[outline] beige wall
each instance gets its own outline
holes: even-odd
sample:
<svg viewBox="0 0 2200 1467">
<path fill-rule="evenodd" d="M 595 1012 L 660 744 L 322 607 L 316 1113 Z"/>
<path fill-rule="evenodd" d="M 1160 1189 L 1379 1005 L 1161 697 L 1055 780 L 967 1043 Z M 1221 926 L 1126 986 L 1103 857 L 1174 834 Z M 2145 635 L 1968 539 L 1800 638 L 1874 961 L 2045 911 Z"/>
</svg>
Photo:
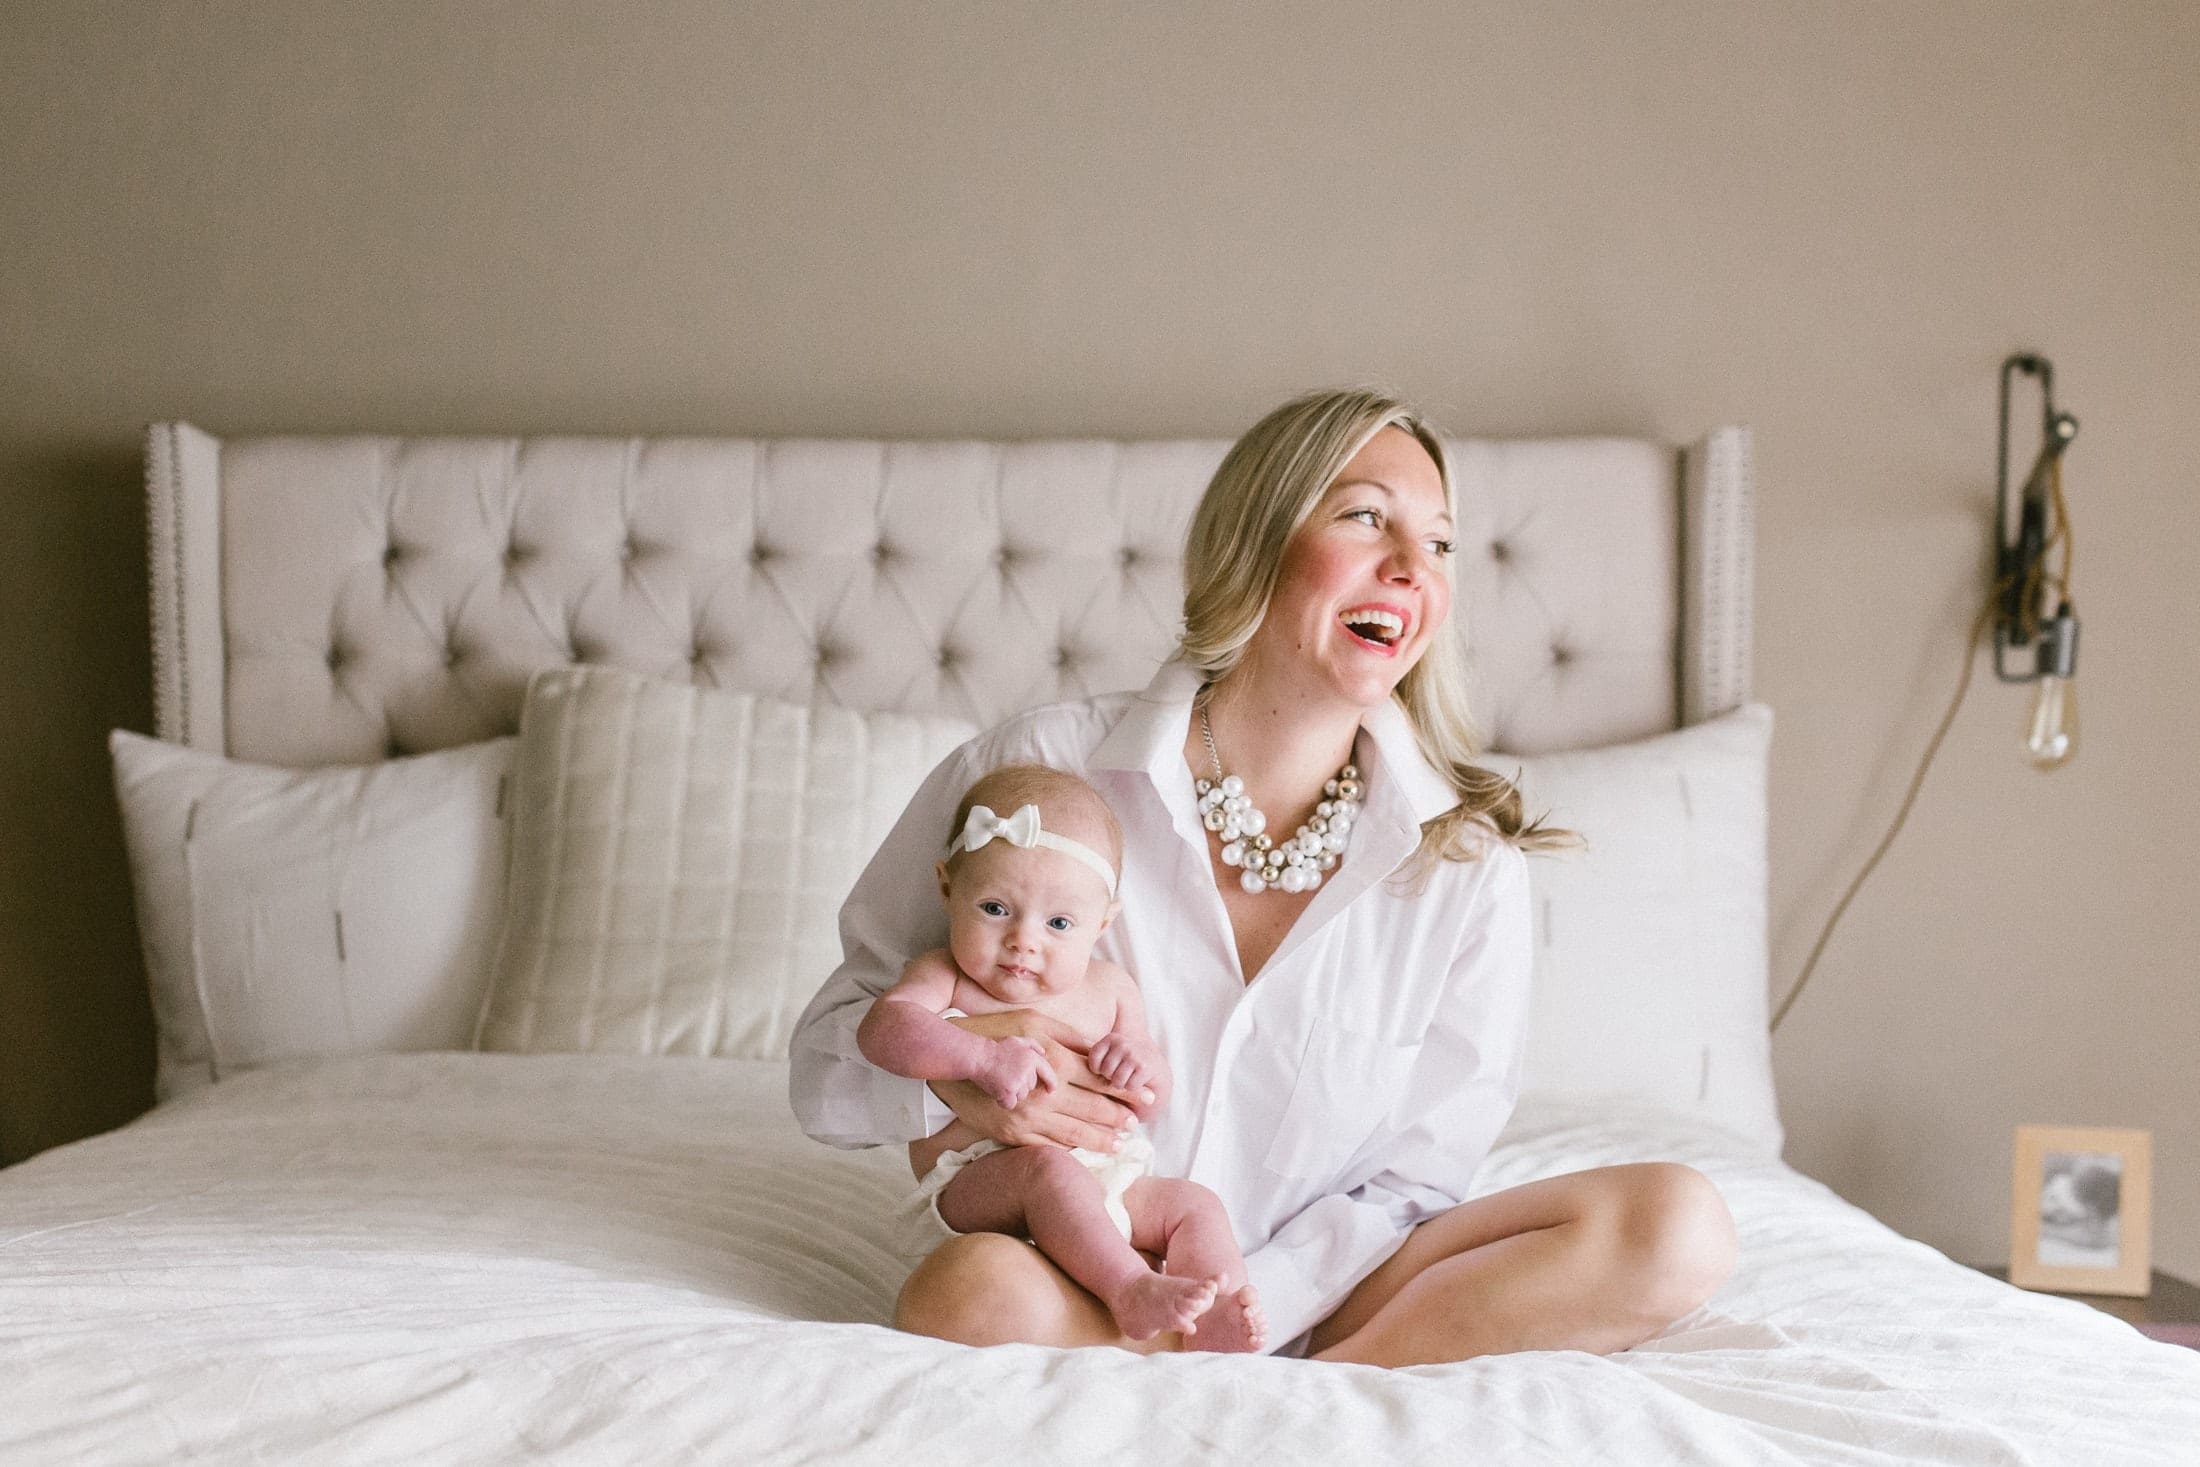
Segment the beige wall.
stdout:
<svg viewBox="0 0 2200 1467">
<path fill-rule="evenodd" d="M 14 3 L 0 15 L 0 696 L 0 1151 L 11 1156 L 123 1120 L 146 1102 L 150 1041 L 100 735 L 150 721 L 137 461 L 142 423 L 180 415 L 222 432 L 334 429 L 894 434 L 1229 434 L 1297 387 L 1373 375 L 1422 396 L 1459 432 L 1692 434 L 1733 419 L 1756 426 L 1762 486 L 1759 689 L 1780 715 L 1773 783 L 1775 989 L 1785 989 L 1839 888 L 1882 829 L 1947 693 L 1983 566 L 1998 360 L 2019 345 L 2050 353 L 2085 431 L 2069 462 L 2085 634 L 2083 755 L 2050 779 L 2020 761 L 2021 691 L 1977 686 L 1914 817 L 1775 1045 L 1794 1162 L 1900 1228 L 1965 1259 L 2003 1255 L 2010 1130 L 2024 1120 L 2153 1127 L 2158 1141 L 2160 1259 L 2200 1277 L 2200 903 L 2194 902 L 2200 695 L 2189 606 L 2200 509 L 2200 9 L 2187 4 L 1409 6 L 144 4 Z"/>
</svg>

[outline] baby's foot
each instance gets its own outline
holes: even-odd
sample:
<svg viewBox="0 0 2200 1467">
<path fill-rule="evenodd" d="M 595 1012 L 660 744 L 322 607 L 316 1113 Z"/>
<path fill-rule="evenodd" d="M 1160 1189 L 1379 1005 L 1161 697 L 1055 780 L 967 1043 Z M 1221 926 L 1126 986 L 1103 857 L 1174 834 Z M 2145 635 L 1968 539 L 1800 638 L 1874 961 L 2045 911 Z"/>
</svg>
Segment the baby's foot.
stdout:
<svg viewBox="0 0 2200 1467">
<path fill-rule="evenodd" d="M 1233 1292 L 1219 1295 L 1212 1306 L 1198 1319 L 1194 1333 L 1188 1335 L 1185 1344 L 1189 1349 L 1233 1353 L 1258 1353 L 1267 1347 L 1267 1323 L 1254 1286 L 1247 1284 Z"/>
<path fill-rule="evenodd" d="M 1189 1331 L 1215 1301 L 1216 1287 L 1214 1280 L 1176 1277 L 1148 1271 L 1132 1278 L 1108 1302 L 1116 1324 L 1129 1339 L 1144 1341 L 1165 1330 Z"/>
</svg>

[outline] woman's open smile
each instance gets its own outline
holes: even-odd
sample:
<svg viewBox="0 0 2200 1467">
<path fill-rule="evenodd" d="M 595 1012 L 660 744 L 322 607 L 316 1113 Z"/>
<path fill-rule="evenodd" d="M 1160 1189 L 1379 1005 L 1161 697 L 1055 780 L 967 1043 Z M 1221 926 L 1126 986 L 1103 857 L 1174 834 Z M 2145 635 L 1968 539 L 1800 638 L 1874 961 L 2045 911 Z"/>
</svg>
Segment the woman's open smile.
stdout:
<svg viewBox="0 0 2200 1467">
<path fill-rule="evenodd" d="M 1390 604 L 1372 604 L 1349 609 L 1339 615 L 1339 620 L 1354 639 L 1370 651 L 1388 657 L 1396 656 L 1411 622 L 1411 614 L 1406 609 Z"/>
</svg>

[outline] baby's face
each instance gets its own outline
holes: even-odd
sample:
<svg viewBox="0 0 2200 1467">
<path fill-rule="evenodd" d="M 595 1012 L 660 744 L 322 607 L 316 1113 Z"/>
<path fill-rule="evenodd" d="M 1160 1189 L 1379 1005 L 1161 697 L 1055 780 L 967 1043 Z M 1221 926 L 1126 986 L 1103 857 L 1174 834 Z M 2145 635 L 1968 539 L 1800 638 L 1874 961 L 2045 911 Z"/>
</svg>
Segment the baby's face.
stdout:
<svg viewBox="0 0 2200 1467">
<path fill-rule="evenodd" d="M 950 924 L 950 949 L 960 971 L 1002 1004 L 1022 1005 L 1072 989 L 1084 979 L 1094 943 L 1114 913 L 1101 877 L 1073 857 L 1042 848 L 1025 849 L 997 840 L 961 858 L 951 876 L 943 876 L 943 892 Z"/>
</svg>

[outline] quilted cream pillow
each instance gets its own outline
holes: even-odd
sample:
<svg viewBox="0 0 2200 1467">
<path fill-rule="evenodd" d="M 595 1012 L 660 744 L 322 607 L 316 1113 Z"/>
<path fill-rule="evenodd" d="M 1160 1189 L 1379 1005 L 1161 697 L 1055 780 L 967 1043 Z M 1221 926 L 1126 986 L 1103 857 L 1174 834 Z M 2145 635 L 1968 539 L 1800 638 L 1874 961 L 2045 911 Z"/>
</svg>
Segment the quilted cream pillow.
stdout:
<svg viewBox="0 0 2200 1467">
<path fill-rule="evenodd" d="M 959 721 L 798 705 L 775 699 L 664 682 L 604 667 L 538 673 L 527 692 L 506 809 L 511 847 L 502 936 L 476 1039 L 477 1049 L 527 1053 L 593 1052 L 783 1058 L 793 1020 L 840 957 L 836 913 L 857 875 L 927 773 L 976 729 Z"/>
</svg>

